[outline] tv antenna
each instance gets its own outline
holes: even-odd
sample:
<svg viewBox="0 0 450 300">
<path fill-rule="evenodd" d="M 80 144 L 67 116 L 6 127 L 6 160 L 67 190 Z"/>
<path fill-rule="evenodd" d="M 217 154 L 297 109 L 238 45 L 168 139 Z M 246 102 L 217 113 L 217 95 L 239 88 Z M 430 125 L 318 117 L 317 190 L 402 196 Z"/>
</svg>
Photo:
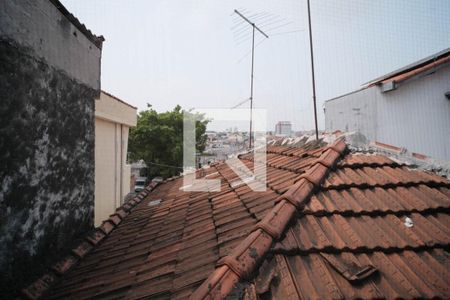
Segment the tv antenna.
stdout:
<svg viewBox="0 0 450 300">
<path fill-rule="evenodd" d="M 254 71 L 254 60 L 255 38 L 255 30 L 259 31 L 265 38 L 269 38 L 270 37 L 259 28 L 257 27 L 255 23 L 251 21 L 237 10 L 235 8 L 234 12 L 238 15 L 246 22 L 250 25 L 252 26 L 252 42 L 251 63 L 251 79 L 250 96 L 249 101 L 250 99 L 250 119 L 249 140 L 249 147 L 251 150 L 252 146 L 252 118 L 253 98 L 253 85 L 254 75 L 253 77 Z"/>
</svg>

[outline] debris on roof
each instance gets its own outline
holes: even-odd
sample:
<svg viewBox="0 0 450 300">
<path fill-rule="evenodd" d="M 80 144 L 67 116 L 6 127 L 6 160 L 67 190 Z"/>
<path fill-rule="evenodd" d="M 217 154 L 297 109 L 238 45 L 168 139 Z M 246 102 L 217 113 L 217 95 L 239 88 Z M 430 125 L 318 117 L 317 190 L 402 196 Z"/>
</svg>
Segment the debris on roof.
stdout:
<svg viewBox="0 0 450 300">
<path fill-rule="evenodd" d="M 369 141 L 364 135 L 359 132 L 343 132 L 339 130 L 331 133 L 324 132 L 320 135 L 318 145 L 324 145 L 332 143 L 340 138 L 345 138 L 346 143 L 350 151 L 353 153 L 378 154 L 386 156 L 396 162 L 407 165 L 413 168 L 432 172 L 436 174 L 450 179 L 450 162 L 433 158 L 424 154 L 413 152 L 404 147 L 400 147 L 376 141 Z M 276 144 L 280 142 L 275 142 L 272 144 Z M 294 144 L 291 146 L 298 146 Z"/>
<path fill-rule="evenodd" d="M 357 153 L 379 154 L 387 156 L 392 160 L 410 166 L 410 167 L 432 172 L 450 179 L 450 162 L 441 160 L 435 159 L 423 154 L 412 152 L 405 148 L 374 141 L 370 142 L 366 140 L 362 142 L 357 142 L 362 140 L 360 136 L 364 137 L 364 136 L 352 133 L 350 133 L 345 135 L 349 145 L 350 150 Z M 354 136 L 358 136 L 356 140 Z"/>
<path fill-rule="evenodd" d="M 126 204 L 87 240 L 88 244 L 75 248 L 70 259 L 59 263 L 45 276 L 22 292 L 30 298 L 38 298 L 41 294 L 31 292 L 43 286 L 48 299 L 120 298 L 125 299 L 147 298 L 182 299 L 223 299 L 230 295 L 245 299 L 352 298 L 450 298 L 450 291 L 448 283 L 450 262 L 448 250 L 450 245 L 450 181 L 433 173 L 418 170 L 380 154 L 350 153 L 344 142 L 339 139 L 329 146 L 311 148 L 271 145 L 267 146 L 267 192 L 254 192 L 246 185 L 232 185 L 239 177 L 223 162 L 201 171 L 211 179 L 221 179 L 221 192 L 182 192 L 183 179 L 178 177 L 148 189 L 130 204 Z M 249 168 L 253 167 L 252 153 L 239 155 L 240 160 Z"/>
</svg>

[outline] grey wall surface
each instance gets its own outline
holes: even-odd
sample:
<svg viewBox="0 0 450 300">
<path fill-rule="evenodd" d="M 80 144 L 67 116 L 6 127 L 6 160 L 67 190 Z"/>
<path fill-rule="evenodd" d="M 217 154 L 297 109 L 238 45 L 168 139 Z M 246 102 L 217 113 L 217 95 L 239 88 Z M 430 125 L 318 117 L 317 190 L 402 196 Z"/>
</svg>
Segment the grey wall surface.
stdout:
<svg viewBox="0 0 450 300">
<path fill-rule="evenodd" d="M 59 256 L 67 254 L 78 238 L 93 227 L 94 186 L 94 110 L 95 98 L 99 95 L 100 67 L 99 49 L 87 43 L 80 34 L 73 36 L 71 24 L 64 23 L 64 16 L 59 15 L 48 1 L 0 1 L 0 206 L 0 298 L 13 298 L 17 291 L 42 274 Z"/>
<path fill-rule="evenodd" d="M 332 131 L 336 130 L 359 131 L 365 135 L 368 139 L 406 148 L 410 151 L 427 155 L 437 159 L 450 161 L 450 101 L 445 97 L 445 93 L 450 91 L 450 66 L 439 69 L 433 74 L 416 78 L 402 84 L 393 91 L 382 93 L 377 86 L 361 90 L 326 102 L 325 107 L 326 131 Z M 361 108 L 359 116 L 354 108 Z"/>
<path fill-rule="evenodd" d="M 369 140 L 377 140 L 377 128 L 376 124 L 377 120 L 377 109 L 376 104 L 378 93 L 377 88 L 367 88 L 327 102 L 325 102 L 325 127 L 327 131 L 341 130 L 342 131 L 350 132 L 354 131 L 363 133 Z"/>
<path fill-rule="evenodd" d="M 66 72 L 70 77 L 97 90 L 100 89 L 100 66 L 101 50 L 97 47 L 79 30 L 48 0 L 21 0 L 19 1 L 0 1 L 0 36 L 11 38 L 21 45 L 34 49 L 35 53 L 39 58 L 43 58 L 51 65 Z"/>
<path fill-rule="evenodd" d="M 395 145 L 404 145 L 408 150 L 430 156 L 434 158 L 450 161 L 450 100 L 446 99 L 445 93 L 450 91 L 450 66 L 439 70 L 435 73 L 404 84 L 397 89 L 383 94 L 377 104 L 378 108 L 377 127 L 379 141 L 389 143 Z"/>
</svg>

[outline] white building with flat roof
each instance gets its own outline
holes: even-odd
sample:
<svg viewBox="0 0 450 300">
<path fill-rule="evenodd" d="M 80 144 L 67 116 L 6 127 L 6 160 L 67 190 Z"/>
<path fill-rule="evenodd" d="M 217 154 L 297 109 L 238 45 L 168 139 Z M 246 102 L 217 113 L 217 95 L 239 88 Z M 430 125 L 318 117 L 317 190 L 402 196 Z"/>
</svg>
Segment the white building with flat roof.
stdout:
<svg viewBox="0 0 450 300">
<path fill-rule="evenodd" d="M 275 135 L 278 136 L 290 136 L 292 132 L 292 125 L 290 121 L 280 121 L 276 124 L 275 129 Z"/>
<path fill-rule="evenodd" d="M 95 103 L 95 211 L 95 226 L 100 225 L 102 221 L 106 219 L 121 205 L 124 198 L 130 191 L 131 166 L 126 163 L 128 143 L 129 128 L 135 126 L 137 122 L 137 109 L 129 104 L 110 94 L 102 91 L 99 98 Z"/>
<path fill-rule="evenodd" d="M 450 48 L 381 77 L 367 84 L 361 89 L 326 101 L 324 106 L 326 131 L 331 132 L 338 130 L 349 132 L 358 132 L 364 135 L 369 141 L 378 142 L 405 148 L 414 153 L 422 154 L 436 159 L 450 161 Z"/>
</svg>

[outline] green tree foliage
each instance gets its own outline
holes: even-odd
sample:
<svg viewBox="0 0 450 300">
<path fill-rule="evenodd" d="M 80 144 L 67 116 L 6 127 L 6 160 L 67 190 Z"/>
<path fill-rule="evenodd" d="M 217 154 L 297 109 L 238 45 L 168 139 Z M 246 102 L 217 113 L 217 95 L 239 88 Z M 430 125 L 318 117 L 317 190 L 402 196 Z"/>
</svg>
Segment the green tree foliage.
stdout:
<svg viewBox="0 0 450 300">
<path fill-rule="evenodd" d="M 177 175 L 182 171 L 183 159 L 183 113 L 191 113 L 188 111 L 184 110 L 178 105 L 171 111 L 159 113 L 148 104 L 148 109 L 139 113 L 137 121 L 137 126 L 131 129 L 129 140 L 129 147 L 130 161 L 136 161 L 142 159 L 147 164 L 149 177 L 160 176 L 165 178 Z M 201 114 L 196 114 L 196 148 L 197 152 L 202 152 L 205 148 L 207 138 L 205 134 L 206 128 L 209 121 Z"/>
</svg>

